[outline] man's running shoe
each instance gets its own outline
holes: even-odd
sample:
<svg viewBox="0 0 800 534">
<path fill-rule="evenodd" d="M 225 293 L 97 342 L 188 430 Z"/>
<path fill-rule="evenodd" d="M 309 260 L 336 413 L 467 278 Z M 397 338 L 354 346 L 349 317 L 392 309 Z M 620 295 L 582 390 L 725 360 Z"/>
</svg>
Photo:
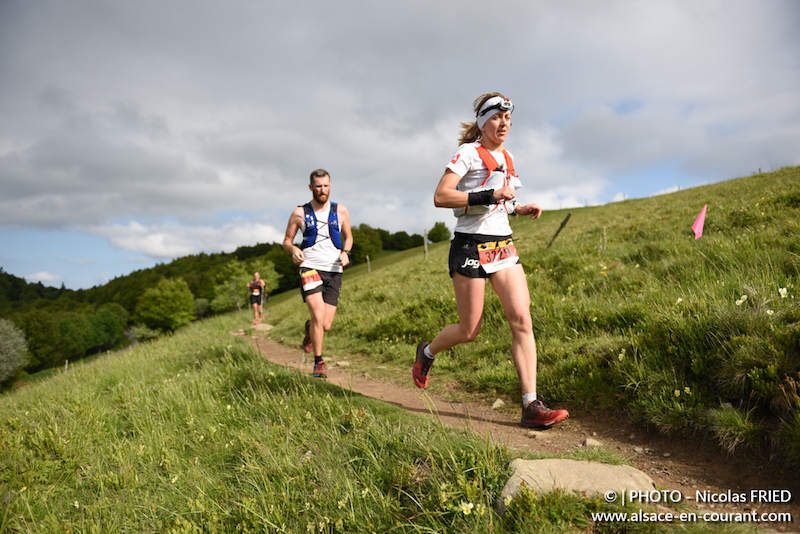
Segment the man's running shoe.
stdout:
<svg viewBox="0 0 800 534">
<path fill-rule="evenodd" d="M 416 352 L 416 359 L 414 364 L 412 367 L 412 377 L 415 385 L 419 388 L 426 388 L 428 384 L 428 373 L 432 365 L 434 360 L 427 357 L 424 353 L 424 349 L 430 344 L 427 342 L 421 342 L 418 346 Z"/>
<path fill-rule="evenodd" d="M 308 353 L 312 352 L 313 348 L 309 332 L 310 326 L 310 319 L 305 324 L 305 336 L 302 343 L 302 348 L 304 352 Z"/>
<path fill-rule="evenodd" d="M 538 398 L 522 410 L 521 425 L 526 428 L 543 427 L 549 427 L 555 424 L 563 421 L 569 417 L 568 411 L 563 409 L 555 410 L 548 409 Z"/>
<path fill-rule="evenodd" d="M 324 361 L 320 361 L 320 362 L 315 364 L 313 374 L 314 377 L 319 378 L 327 378 L 326 370 Z"/>
</svg>

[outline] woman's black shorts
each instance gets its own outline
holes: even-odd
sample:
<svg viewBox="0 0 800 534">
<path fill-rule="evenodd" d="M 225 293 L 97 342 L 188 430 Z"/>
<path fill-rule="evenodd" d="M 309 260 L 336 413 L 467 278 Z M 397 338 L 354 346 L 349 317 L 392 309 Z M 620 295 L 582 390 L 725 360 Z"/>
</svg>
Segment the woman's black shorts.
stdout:
<svg viewBox="0 0 800 534">
<path fill-rule="evenodd" d="M 452 278 L 454 271 L 469 278 L 489 278 L 490 275 L 484 271 L 480 264 L 478 248 L 479 244 L 495 241 L 502 241 L 510 238 L 510 236 L 498 236 L 479 234 L 467 234 L 456 232 L 452 241 L 449 256 L 449 269 L 450 275 Z"/>
</svg>

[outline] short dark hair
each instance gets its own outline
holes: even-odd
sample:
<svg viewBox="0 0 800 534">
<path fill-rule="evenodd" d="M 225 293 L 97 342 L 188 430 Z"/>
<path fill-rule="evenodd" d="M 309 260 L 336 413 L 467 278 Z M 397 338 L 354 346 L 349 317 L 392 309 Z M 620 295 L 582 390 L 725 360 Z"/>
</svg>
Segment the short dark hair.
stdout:
<svg viewBox="0 0 800 534">
<path fill-rule="evenodd" d="M 325 170 L 320 168 L 315 170 L 311 172 L 310 177 L 310 184 L 312 184 L 313 186 L 314 178 L 321 178 L 326 176 L 330 177 L 329 173 Z"/>
</svg>

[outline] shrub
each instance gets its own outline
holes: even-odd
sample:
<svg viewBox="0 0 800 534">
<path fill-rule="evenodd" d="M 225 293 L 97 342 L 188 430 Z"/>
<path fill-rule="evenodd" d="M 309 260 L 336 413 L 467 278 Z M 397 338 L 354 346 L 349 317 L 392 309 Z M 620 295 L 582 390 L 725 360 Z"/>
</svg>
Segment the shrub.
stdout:
<svg viewBox="0 0 800 534">
<path fill-rule="evenodd" d="M 778 436 L 777 445 L 788 458 L 789 462 L 796 466 L 800 466 L 800 412 L 796 412 L 787 419 L 782 422 L 777 434 Z"/>
<path fill-rule="evenodd" d="M 105 350 L 113 348 L 123 338 L 123 327 L 117 315 L 106 309 L 102 309 L 95 314 L 87 317 L 94 331 L 93 342 L 90 349 L 95 350 Z"/>
<path fill-rule="evenodd" d="M 450 240 L 451 235 L 450 231 L 444 222 L 437 222 L 429 232 L 427 237 L 433 243 Z"/>
<path fill-rule="evenodd" d="M 98 313 L 102 311 L 108 311 L 112 313 L 117 316 L 119 322 L 123 329 L 127 326 L 130 316 L 128 312 L 124 307 L 119 304 L 114 302 L 104 304 L 97 309 Z"/>
<path fill-rule="evenodd" d="M 93 347 L 95 334 L 91 323 L 87 315 L 76 313 L 67 313 L 58 317 L 57 326 L 62 342 L 59 348 L 57 357 L 54 363 L 59 365 L 66 360 L 74 360 L 82 357 Z"/>
<path fill-rule="evenodd" d="M 352 232 L 354 241 L 353 247 L 351 253 L 351 259 L 353 264 L 366 263 L 366 257 L 370 256 L 374 257 L 382 251 L 383 247 L 380 233 L 376 230 L 367 225 L 362 223 L 357 227 L 352 228 Z"/>
<path fill-rule="evenodd" d="M 204 317 L 207 310 L 209 306 L 209 300 L 204 298 L 197 298 L 194 302 L 194 314 L 197 319 L 201 319 Z"/>
<path fill-rule="evenodd" d="M 135 315 L 135 320 L 142 323 L 149 328 L 167 331 L 173 331 L 179 327 L 190 323 L 194 317 L 194 298 L 187 283 L 181 278 L 163 279 L 157 285 L 146 290 L 137 303 Z"/>
<path fill-rule="evenodd" d="M 761 437 L 762 430 L 752 418 L 753 409 L 744 412 L 726 404 L 719 408 L 710 410 L 711 427 L 722 448 L 731 454 L 741 446 L 748 447 L 753 447 L 757 446 Z"/>
<path fill-rule="evenodd" d="M 0 386 L 15 375 L 22 368 L 25 362 L 28 349 L 24 333 L 10 321 L 6 319 L 0 319 Z"/>
<path fill-rule="evenodd" d="M 146 325 L 134 325 L 130 327 L 130 331 L 134 336 L 135 340 L 139 342 L 147 341 L 158 338 L 162 332 L 160 330 L 148 328 Z"/>
<path fill-rule="evenodd" d="M 50 313 L 43 313 L 37 310 L 31 310 L 24 313 L 16 313 L 12 318 L 14 323 L 24 332 L 29 352 L 29 358 L 26 364 L 26 372 L 35 372 L 56 365 L 60 357 L 60 352 L 59 348 L 62 342 L 61 334 L 58 328 L 56 319 Z"/>
</svg>

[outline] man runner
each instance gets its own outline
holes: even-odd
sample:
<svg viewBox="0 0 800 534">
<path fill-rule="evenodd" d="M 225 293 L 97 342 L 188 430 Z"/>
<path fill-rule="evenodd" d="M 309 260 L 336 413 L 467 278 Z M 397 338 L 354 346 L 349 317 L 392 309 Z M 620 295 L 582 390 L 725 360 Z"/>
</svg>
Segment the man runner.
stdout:
<svg viewBox="0 0 800 534">
<path fill-rule="evenodd" d="M 309 309 L 311 319 L 306 322 L 303 348 L 307 353 L 313 350 L 315 363 L 313 377 L 328 378 L 322 354 L 324 333 L 331 328 L 337 308 L 343 269 L 350 261 L 350 253 L 353 243 L 348 210 L 343 205 L 329 202 L 330 184 L 330 174 L 321 168 L 311 172 L 309 188 L 313 197 L 310 202 L 295 209 L 290 216 L 283 244 L 283 248 L 292 255 L 293 262 L 300 267 L 301 294 Z M 292 244 L 298 232 L 302 232 L 303 240 L 299 246 Z"/>
<path fill-rule="evenodd" d="M 260 279 L 260 274 L 257 270 L 254 274 L 254 280 L 251 280 L 247 285 L 248 289 L 250 292 L 250 301 L 253 307 L 254 315 L 254 324 L 258 325 L 263 318 L 262 308 L 263 296 L 267 289 L 264 280 Z"/>
</svg>

